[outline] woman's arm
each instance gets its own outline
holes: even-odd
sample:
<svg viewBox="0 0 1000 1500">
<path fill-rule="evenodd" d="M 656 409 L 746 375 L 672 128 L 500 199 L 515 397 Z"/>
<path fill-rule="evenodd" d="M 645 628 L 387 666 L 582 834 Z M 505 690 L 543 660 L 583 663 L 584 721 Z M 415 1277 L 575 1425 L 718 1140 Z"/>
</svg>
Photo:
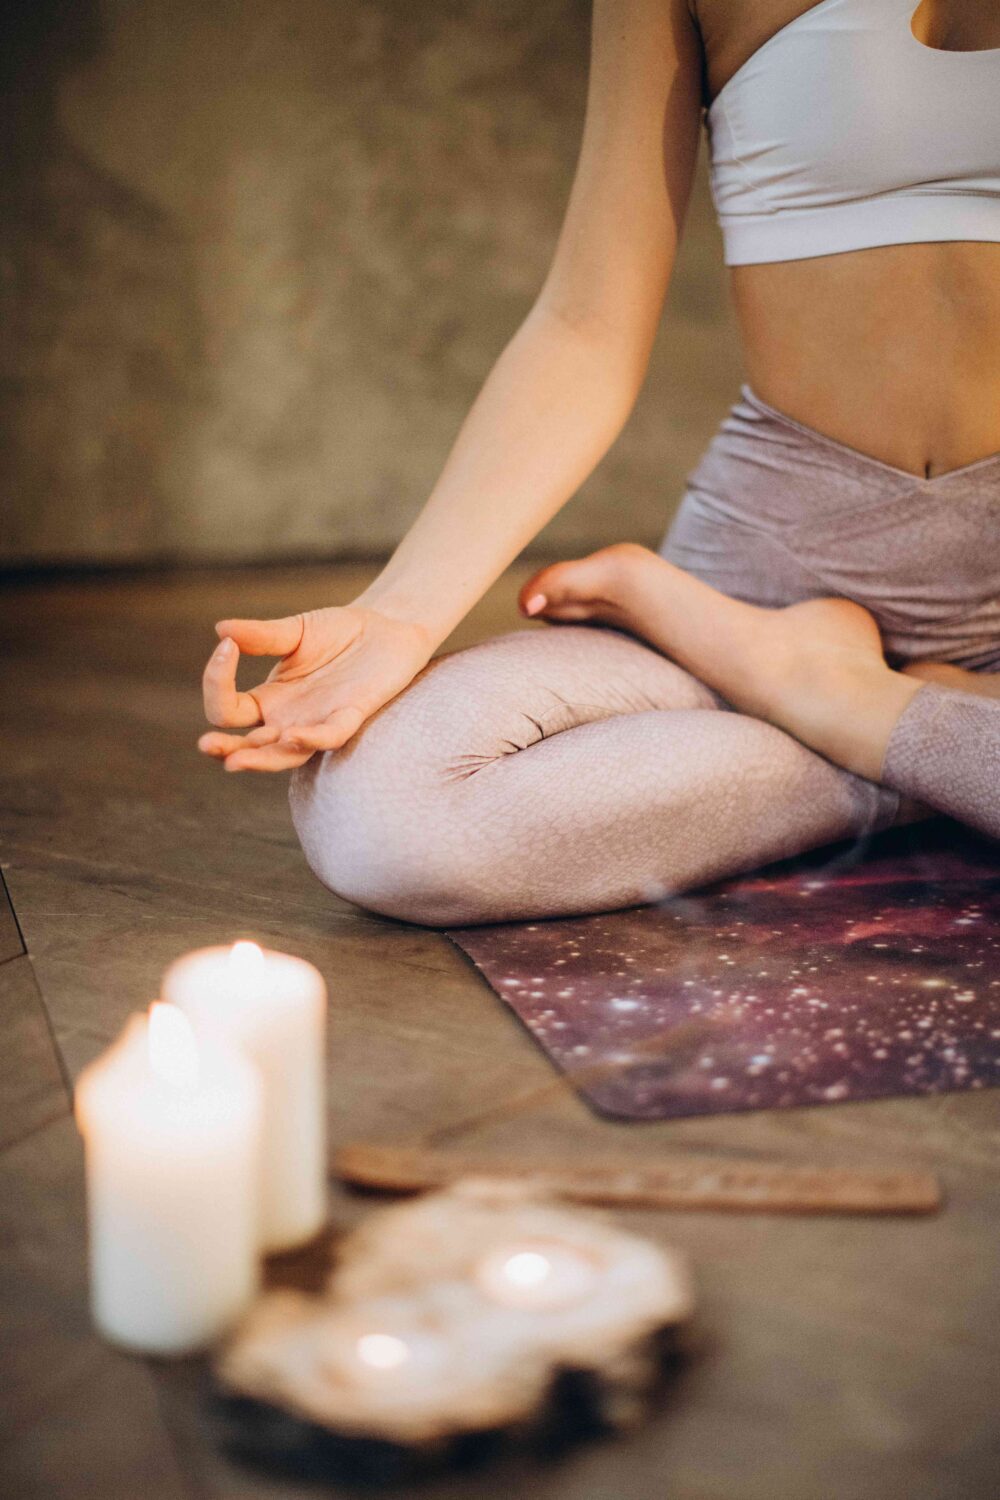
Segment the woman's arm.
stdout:
<svg viewBox="0 0 1000 1500">
<path fill-rule="evenodd" d="M 425 624 L 439 644 L 529 541 L 584 482 L 610 447 L 628 419 L 645 377 L 688 201 L 698 141 L 700 60 L 696 33 L 684 0 L 595 0 L 587 112 L 578 166 L 551 268 L 535 305 L 494 366 L 462 427 L 427 504 L 379 578 L 363 597 L 367 603 Z"/>
<path fill-rule="evenodd" d="M 384 670 L 394 624 L 407 633 L 400 641 L 407 682 L 526 544 L 586 480 L 623 428 L 644 380 L 683 224 L 697 151 L 700 114 L 700 50 L 686 0 L 595 0 L 586 117 L 578 165 L 553 260 L 535 304 L 487 377 L 460 430 L 425 507 L 377 579 L 347 610 L 359 612 L 351 623 L 336 608 L 280 622 L 221 621 L 217 629 L 248 651 L 286 656 L 261 693 L 235 696 L 235 652 L 206 675 L 206 708 L 213 723 L 232 725 L 264 722 L 266 728 L 247 740 L 205 735 L 202 748 L 223 758 L 240 755 L 230 768 L 278 769 L 299 763 L 314 749 L 333 748 L 406 683 Z M 344 626 L 365 624 L 382 639 L 369 691 L 346 704 L 337 684 L 338 664 L 348 646 L 359 655 L 358 635 Z M 322 634 L 325 615 L 329 650 L 304 638 Z M 336 731 L 320 730 L 332 713 L 338 715 Z M 348 674 L 357 686 L 360 664 Z M 293 660 L 307 643 L 314 648 Z"/>
</svg>

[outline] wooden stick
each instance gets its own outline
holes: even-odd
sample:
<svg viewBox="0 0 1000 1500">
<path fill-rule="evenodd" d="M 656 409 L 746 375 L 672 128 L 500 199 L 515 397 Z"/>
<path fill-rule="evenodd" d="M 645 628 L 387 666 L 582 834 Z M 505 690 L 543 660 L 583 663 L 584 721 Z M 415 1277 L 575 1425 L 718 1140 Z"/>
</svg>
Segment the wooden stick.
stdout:
<svg viewBox="0 0 1000 1500">
<path fill-rule="evenodd" d="M 651 1166 L 629 1167 L 597 1161 L 583 1165 L 554 1162 L 537 1168 L 522 1162 L 427 1148 L 352 1142 L 339 1149 L 333 1169 L 341 1179 L 362 1186 L 404 1192 L 443 1187 L 466 1175 L 510 1179 L 568 1201 L 683 1210 L 717 1210 L 778 1213 L 918 1214 L 935 1212 L 943 1201 L 939 1183 L 933 1173 L 802 1167 L 735 1162 L 723 1159 L 674 1157 Z"/>
</svg>

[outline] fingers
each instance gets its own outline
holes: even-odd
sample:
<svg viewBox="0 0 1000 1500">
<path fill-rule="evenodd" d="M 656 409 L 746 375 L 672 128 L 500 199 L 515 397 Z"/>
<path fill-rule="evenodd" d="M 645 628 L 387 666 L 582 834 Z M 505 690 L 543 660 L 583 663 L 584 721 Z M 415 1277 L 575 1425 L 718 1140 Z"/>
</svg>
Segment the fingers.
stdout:
<svg viewBox="0 0 1000 1500">
<path fill-rule="evenodd" d="M 304 616 L 298 615 L 276 620 L 222 620 L 215 627 L 222 640 L 210 658 L 203 675 L 203 695 L 206 716 L 210 723 L 227 728 L 245 728 L 260 724 L 262 716 L 259 703 L 253 693 L 237 691 L 236 674 L 241 649 L 252 655 L 286 656 L 295 651 L 301 642 L 304 628 Z"/>
<path fill-rule="evenodd" d="M 240 749 L 226 756 L 222 768 L 227 772 L 255 771 L 260 772 L 279 772 L 291 770 L 303 764 L 311 758 L 312 750 L 293 751 L 276 744 L 256 749 Z"/>
<path fill-rule="evenodd" d="M 357 730 L 364 721 L 364 715 L 360 709 L 349 706 L 334 711 L 322 724 L 310 726 L 295 726 L 286 728 L 281 737 L 281 747 L 311 753 L 339 749 Z"/>
<path fill-rule="evenodd" d="M 230 619 L 217 622 L 215 628 L 220 637 L 231 637 L 242 651 L 251 655 L 286 656 L 297 650 L 302 640 L 305 622 L 302 613 L 293 616 L 270 620 L 242 619 Z"/>
<path fill-rule="evenodd" d="M 313 752 L 306 749 L 298 749 L 278 744 L 282 731 L 273 725 L 256 729 L 244 736 L 214 732 L 208 732 L 199 738 L 198 747 L 202 752 L 223 762 L 224 769 L 228 772 L 247 770 L 266 771 L 284 771 L 305 763 Z"/>
<path fill-rule="evenodd" d="M 359 708 L 348 706 L 334 711 L 322 724 L 287 728 L 283 731 L 273 726 L 262 726 L 243 736 L 211 731 L 199 737 L 198 748 L 204 753 L 221 761 L 226 772 L 251 771 L 279 772 L 292 769 L 305 763 L 314 753 L 339 749 L 354 734 L 364 721 L 365 715 Z"/>
<path fill-rule="evenodd" d="M 266 726 L 254 730 L 244 736 L 211 731 L 204 734 L 198 739 L 198 748 L 203 753 L 218 758 L 223 758 L 237 750 L 244 748 L 256 748 L 272 744 L 279 740 L 281 732 L 276 726 Z"/>
<path fill-rule="evenodd" d="M 240 651 L 230 637 L 221 642 L 210 658 L 203 675 L 203 695 L 205 715 L 211 724 L 229 727 L 249 727 L 260 723 L 261 716 L 259 705 L 251 693 L 239 692 L 236 687 L 236 673 Z"/>
</svg>

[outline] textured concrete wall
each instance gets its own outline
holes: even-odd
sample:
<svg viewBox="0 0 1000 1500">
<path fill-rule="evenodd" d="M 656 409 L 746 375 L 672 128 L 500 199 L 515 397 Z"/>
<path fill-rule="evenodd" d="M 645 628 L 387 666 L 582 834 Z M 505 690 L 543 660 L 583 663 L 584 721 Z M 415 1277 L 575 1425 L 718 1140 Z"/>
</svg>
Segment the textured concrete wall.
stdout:
<svg viewBox="0 0 1000 1500">
<path fill-rule="evenodd" d="M 337 556 L 388 549 L 425 498 L 478 386 L 538 292 L 555 243 L 576 159 L 584 109 L 589 21 L 588 0 L 101 0 L 32 0 L 4 56 L 8 176 L 3 186 L 4 462 L 0 562 Z M 657 539 L 689 467 L 736 389 L 739 369 L 723 297 L 720 256 L 703 177 L 653 366 L 634 418 L 606 461 L 540 541 L 543 551 L 587 546 L 621 535 Z"/>
</svg>

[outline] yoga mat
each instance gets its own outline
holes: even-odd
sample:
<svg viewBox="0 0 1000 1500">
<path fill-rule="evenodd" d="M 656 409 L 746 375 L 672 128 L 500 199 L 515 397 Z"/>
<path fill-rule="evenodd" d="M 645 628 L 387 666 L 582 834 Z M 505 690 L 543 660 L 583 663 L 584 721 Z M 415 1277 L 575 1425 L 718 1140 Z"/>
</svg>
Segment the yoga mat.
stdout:
<svg viewBox="0 0 1000 1500">
<path fill-rule="evenodd" d="M 1000 1084 L 1000 859 L 997 848 L 952 824 L 936 820 L 805 857 L 659 904 L 598 916 L 455 929 L 449 933 L 584 1099 L 598 1112 L 618 1118 L 652 1119 L 973 1089 Z"/>
</svg>

